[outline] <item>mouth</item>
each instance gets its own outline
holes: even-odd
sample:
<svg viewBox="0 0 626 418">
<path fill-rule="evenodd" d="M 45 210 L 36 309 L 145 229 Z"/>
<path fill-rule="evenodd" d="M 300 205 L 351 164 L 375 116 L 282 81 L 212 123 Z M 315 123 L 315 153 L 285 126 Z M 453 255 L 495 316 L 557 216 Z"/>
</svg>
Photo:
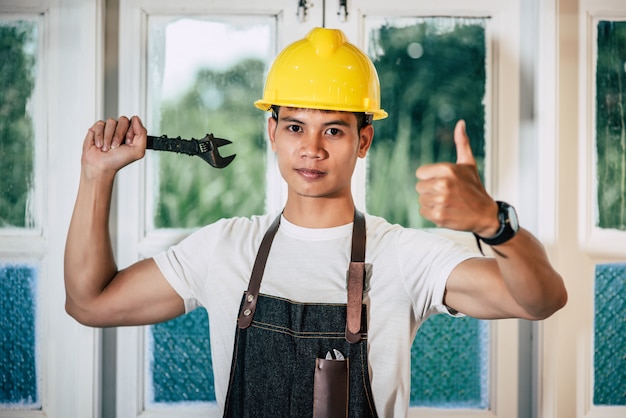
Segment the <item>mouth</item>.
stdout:
<svg viewBox="0 0 626 418">
<path fill-rule="evenodd" d="M 326 174 L 326 172 L 320 170 L 301 168 L 299 169 L 295 169 L 296 172 L 301 176 L 307 179 L 311 180 L 315 180 L 324 177 Z"/>
</svg>

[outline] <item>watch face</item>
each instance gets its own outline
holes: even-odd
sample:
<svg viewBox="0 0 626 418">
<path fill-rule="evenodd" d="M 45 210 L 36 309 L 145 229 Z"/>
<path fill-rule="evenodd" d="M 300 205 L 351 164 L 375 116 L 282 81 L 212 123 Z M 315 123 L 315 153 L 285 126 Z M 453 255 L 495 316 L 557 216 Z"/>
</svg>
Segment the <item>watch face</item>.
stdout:
<svg viewBox="0 0 626 418">
<path fill-rule="evenodd" d="M 519 223 L 515 209 L 511 206 L 508 206 L 507 211 L 508 213 L 509 223 L 513 231 L 517 232 L 519 229 Z"/>
</svg>

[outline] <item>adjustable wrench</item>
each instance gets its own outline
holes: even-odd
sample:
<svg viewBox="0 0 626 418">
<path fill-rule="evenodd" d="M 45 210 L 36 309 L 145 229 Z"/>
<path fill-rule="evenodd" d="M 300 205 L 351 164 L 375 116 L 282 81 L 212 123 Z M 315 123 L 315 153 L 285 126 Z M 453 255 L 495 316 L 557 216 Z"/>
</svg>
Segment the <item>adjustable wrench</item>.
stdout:
<svg viewBox="0 0 626 418">
<path fill-rule="evenodd" d="M 218 148 L 225 145 L 232 143 L 232 141 L 226 139 L 213 137 L 213 134 L 207 134 L 204 138 L 200 139 L 191 138 L 191 140 L 183 139 L 179 136 L 175 138 L 170 138 L 165 135 L 159 137 L 155 136 L 147 136 L 147 149 L 174 152 L 186 154 L 192 156 L 197 155 L 212 166 L 220 169 L 225 167 L 231 163 L 237 154 L 224 157 L 219 154 Z"/>
</svg>

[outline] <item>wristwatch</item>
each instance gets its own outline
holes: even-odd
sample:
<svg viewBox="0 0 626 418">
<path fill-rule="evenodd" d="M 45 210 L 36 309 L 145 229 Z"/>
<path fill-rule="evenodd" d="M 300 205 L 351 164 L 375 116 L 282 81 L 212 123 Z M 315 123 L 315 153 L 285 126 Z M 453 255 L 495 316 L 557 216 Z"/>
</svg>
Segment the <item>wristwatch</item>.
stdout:
<svg viewBox="0 0 626 418">
<path fill-rule="evenodd" d="M 500 227 L 496 234 L 487 238 L 474 234 L 477 240 L 479 240 L 491 246 L 503 244 L 515 236 L 519 229 L 519 224 L 517 214 L 514 207 L 505 202 L 499 201 L 495 201 L 498 205 L 498 216 L 500 224 Z"/>
</svg>

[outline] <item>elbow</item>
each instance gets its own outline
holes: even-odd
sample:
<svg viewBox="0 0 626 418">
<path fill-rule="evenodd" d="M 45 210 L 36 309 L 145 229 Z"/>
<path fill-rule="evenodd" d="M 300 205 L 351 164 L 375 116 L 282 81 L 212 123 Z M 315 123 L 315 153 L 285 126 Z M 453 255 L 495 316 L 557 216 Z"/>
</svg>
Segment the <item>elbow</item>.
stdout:
<svg viewBox="0 0 626 418">
<path fill-rule="evenodd" d="M 567 304 L 568 298 L 567 291 L 563 285 L 561 288 L 548 298 L 546 298 L 542 304 L 537 309 L 532 312 L 529 312 L 529 319 L 534 320 L 543 320 L 548 318 L 561 309 Z"/>
<path fill-rule="evenodd" d="M 69 297 L 66 298 L 65 309 L 66 313 L 75 320 L 82 325 L 90 327 L 100 327 L 101 325 L 95 320 L 95 316 L 90 314 L 88 310 L 82 309 L 74 303 L 73 303 Z"/>
<path fill-rule="evenodd" d="M 71 302 L 69 298 L 66 298 L 65 306 L 65 310 L 68 315 L 81 324 L 89 326 L 88 322 L 85 317 L 81 314 L 81 310 L 80 310 Z"/>
</svg>

